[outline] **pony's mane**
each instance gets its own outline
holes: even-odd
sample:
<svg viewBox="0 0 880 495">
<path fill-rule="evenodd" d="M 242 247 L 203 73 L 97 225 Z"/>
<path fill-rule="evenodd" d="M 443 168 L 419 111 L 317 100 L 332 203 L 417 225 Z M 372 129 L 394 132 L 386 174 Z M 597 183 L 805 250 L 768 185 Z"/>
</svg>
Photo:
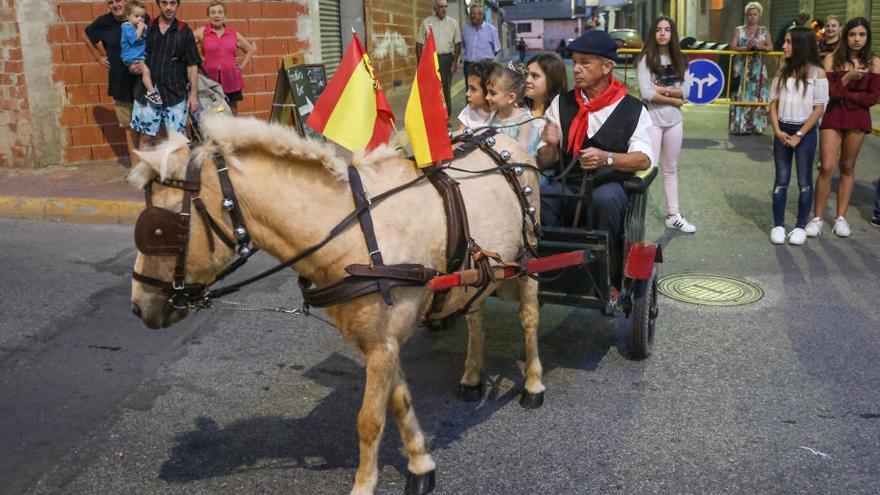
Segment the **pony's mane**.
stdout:
<svg viewBox="0 0 880 495">
<path fill-rule="evenodd" d="M 201 128 L 208 141 L 194 149 L 194 162 L 198 167 L 215 151 L 221 151 L 229 164 L 240 169 L 245 167 L 235 156 L 238 151 L 255 149 L 275 157 L 319 162 L 337 179 L 347 181 L 347 163 L 338 155 L 331 144 L 301 137 L 296 131 L 287 126 L 267 122 L 251 117 L 208 116 L 202 119 Z M 133 152 L 141 160 L 129 175 L 128 182 L 136 187 L 142 188 L 155 177 L 180 179 L 185 178 L 186 160 L 176 159 L 175 152 L 186 148 L 189 142 L 183 134 L 170 133 L 168 139 L 151 150 Z M 354 155 L 352 163 L 360 169 L 373 166 L 389 159 L 402 156 L 396 151 L 384 145 L 368 153 L 359 152 Z"/>
</svg>

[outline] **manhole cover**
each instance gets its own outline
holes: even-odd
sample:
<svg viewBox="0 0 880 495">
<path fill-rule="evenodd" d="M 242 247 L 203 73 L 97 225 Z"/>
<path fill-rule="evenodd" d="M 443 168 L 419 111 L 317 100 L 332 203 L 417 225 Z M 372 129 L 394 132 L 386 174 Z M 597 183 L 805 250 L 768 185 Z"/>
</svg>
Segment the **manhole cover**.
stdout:
<svg viewBox="0 0 880 495">
<path fill-rule="evenodd" d="M 742 279 L 725 275 L 713 274 L 688 273 L 666 276 L 659 280 L 658 288 L 661 293 L 673 299 L 694 304 L 717 306 L 732 306 L 748 304 L 760 300 L 763 296 L 763 290 L 755 284 Z"/>
</svg>

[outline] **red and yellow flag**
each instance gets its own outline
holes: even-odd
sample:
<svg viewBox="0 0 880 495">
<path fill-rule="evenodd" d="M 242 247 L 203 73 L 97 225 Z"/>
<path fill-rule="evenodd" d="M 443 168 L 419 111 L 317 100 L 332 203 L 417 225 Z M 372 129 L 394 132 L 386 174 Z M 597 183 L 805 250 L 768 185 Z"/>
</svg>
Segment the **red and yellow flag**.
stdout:
<svg viewBox="0 0 880 495">
<path fill-rule="evenodd" d="M 434 40 L 433 32 L 430 28 L 417 70 L 405 112 L 405 124 L 417 164 L 421 167 L 453 157 L 450 139 L 447 130 L 448 118 L 439 71 L 439 63 Z"/>
<path fill-rule="evenodd" d="M 381 144 L 387 143 L 392 129 L 394 117 L 383 91 L 379 85 L 363 45 L 356 33 L 353 37 L 334 75 L 318 100 L 306 124 L 331 140 L 352 151 L 371 150 Z"/>
</svg>

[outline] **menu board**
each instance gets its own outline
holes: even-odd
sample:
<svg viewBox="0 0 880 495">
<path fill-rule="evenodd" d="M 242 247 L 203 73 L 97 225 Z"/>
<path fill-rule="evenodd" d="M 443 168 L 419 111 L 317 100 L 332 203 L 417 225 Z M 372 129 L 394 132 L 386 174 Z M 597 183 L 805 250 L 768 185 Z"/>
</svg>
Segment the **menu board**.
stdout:
<svg viewBox="0 0 880 495">
<path fill-rule="evenodd" d="M 294 125 L 302 136 L 324 139 L 321 134 L 307 126 L 305 122 L 314 108 L 315 103 L 327 85 L 325 67 L 321 64 L 301 64 L 301 57 L 296 55 L 285 55 L 282 60 L 282 66 L 278 74 L 270 119 L 273 122 L 278 122 Z"/>
</svg>

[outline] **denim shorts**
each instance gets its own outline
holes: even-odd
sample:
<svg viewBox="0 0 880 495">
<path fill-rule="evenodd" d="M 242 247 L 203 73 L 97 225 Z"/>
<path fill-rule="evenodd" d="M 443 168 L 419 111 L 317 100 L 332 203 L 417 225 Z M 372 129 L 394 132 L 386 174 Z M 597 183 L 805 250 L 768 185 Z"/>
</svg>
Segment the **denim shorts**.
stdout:
<svg viewBox="0 0 880 495">
<path fill-rule="evenodd" d="M 180 102 L 173 105 L 162 105 L 158 106 L 150 104 L 142 104 L 137 101 L 134 102 L 132 111 L 130 127 L 133 131 L 155 137 L 164 123 L 166 132 L 174 132 L 185 133 L 187 121 L 187 100 L 184 99 Z"/>
</svg>

